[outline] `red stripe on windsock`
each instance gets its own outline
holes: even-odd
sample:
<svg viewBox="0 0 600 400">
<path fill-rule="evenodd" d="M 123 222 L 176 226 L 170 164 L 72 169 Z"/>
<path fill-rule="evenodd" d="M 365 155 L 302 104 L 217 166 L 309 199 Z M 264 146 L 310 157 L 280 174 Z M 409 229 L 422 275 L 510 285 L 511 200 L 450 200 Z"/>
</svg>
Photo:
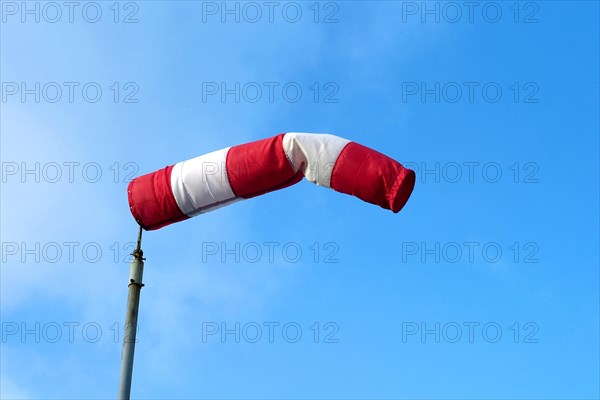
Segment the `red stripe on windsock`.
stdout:
<svg viewBox="0 0 600 400">
<path fill-rule="evenodd" d="M 302 180 L 304 176 L 302 171 L 294 172 L 285 154 L 282 143 L 284 133 L 274 137 L 232 147 L 228 151 L 226 162 L 227 173 L 232 190 L 237 197 L 250 198 L 290 186 Z"/>
<path fill-rule="evenodd" d="M 130 210 L 136 221 L 146 230 L 155 230 L 170 224 L 190 218 L 181 212 L 175 200 L 171 187 L 171 172 L 174 166 L 169 166 L 160 170 L 136 178 L 129 183 L 128 188 L 128 198 L 130 206 Z"/>
<path fill-rule="evenodd" d="M 385 155 L 374 150 L 354 142 L 350 142 L 344 148 L 340 154 L 332 170 L 331 183 L 331 188 L 337 191 L 355 196 L 365 201 L 391 210 L 395 213 L 399 212 L 403 207 L 412 193 L 415 182 L 415 174 L 412 170 L 405 168 L 398 162 Z"/>
</svg>

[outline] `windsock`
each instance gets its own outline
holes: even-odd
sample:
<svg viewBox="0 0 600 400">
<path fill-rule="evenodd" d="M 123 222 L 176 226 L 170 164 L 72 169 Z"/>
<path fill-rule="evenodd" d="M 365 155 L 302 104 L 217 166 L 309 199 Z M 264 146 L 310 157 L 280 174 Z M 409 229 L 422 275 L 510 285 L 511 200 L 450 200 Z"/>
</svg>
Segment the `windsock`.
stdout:
<svg viewBox="0 0 600 400">
<path fill-rule="evenodd" d="M 414 188 L 415 173 L 398 162 L 381 153 L 359 144 L 330 134 L 283 133 L 273 137 L 212 152 L 133 179 L 128 185 L 128 197 L 131 213 L 140 226 L 146 230 L 154 230 L 227 205 L 293 185 L 305 177 L 317 185 L 331 188 L 338 192 L 349 194 L 397 213 L 403 208 Z"/>
</svg>

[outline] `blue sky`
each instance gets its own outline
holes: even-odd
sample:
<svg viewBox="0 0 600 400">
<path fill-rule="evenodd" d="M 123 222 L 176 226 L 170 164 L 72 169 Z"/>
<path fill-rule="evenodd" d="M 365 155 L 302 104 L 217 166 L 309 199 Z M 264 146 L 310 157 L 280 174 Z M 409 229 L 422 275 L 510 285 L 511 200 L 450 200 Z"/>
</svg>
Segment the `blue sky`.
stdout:
<svg viewBox="0 0 600 400">
<path fill-rule="evenodd" d="M 126 187 L 130 178 L 217 149 L 290 131 L 334 133 L 381 151 L 417 170 L 417 187 L 405 208 L 398 215 L 306 182 L 143 235 L 146 260 L 132 390 L 132 398 L 339 398 L 523 398 L 599 398 L 599 220 L 598 209 L 599 11 L 597 2 L 473 2 L 472 8 L 461 2 L 316 2 L 235 3 L 182 1 L 78 2 L 70 9 L 62 3 L 0 2 L 1 154 L 1 312 L 0 395 L 7 399 L 115 398 L 117 391 L 131 243 L 137 228 L 128 210 Z"/>
</svg>

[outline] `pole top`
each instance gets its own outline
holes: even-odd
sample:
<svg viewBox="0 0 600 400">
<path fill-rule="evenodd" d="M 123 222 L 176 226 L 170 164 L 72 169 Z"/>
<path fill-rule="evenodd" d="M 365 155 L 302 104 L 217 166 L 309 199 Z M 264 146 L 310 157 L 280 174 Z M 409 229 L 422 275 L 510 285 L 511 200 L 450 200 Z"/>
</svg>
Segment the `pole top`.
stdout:
<svg viewBox="0 0 600 400">
<path fill-rule="evenodd" d="M 135 258 L 140 260 L 144 260 L 143 256 L 143 252 L 141 248 L 142 232 L 143 228 L 142 230 L 141 224 L 139 227 L 136 247 L 132 254 Z"/>
</svg>

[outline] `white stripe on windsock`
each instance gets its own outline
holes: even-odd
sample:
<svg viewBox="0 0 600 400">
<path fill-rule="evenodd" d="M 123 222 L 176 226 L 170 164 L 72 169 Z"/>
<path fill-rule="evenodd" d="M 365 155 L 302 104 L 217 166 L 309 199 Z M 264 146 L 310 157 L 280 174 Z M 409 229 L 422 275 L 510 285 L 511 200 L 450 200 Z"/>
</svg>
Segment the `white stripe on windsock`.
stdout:
<svg viewBox="0 0 600 400">
<path fill-rule="evenodd" d="M 343 149 L 351 141 L 331 134 L 314 134 L 290 132 L 285 134 L 283 141 L 283 145 L 284 151 L 295 173 L 301 168 L 307 180 L 320 186 L 330 187 L 331 176 L 335 163 Z"/>
<path fill-rule="evenodd" d="M 226 165 L 227 154 L 230 148 L 230 147 L 175 164 L 171 173 L 171 186 L 176 203 L 182 212 L 190 217 L 216 209 L 244 199 L 236 197 L 231 188 L 227 174 Z"/>
</svg>

